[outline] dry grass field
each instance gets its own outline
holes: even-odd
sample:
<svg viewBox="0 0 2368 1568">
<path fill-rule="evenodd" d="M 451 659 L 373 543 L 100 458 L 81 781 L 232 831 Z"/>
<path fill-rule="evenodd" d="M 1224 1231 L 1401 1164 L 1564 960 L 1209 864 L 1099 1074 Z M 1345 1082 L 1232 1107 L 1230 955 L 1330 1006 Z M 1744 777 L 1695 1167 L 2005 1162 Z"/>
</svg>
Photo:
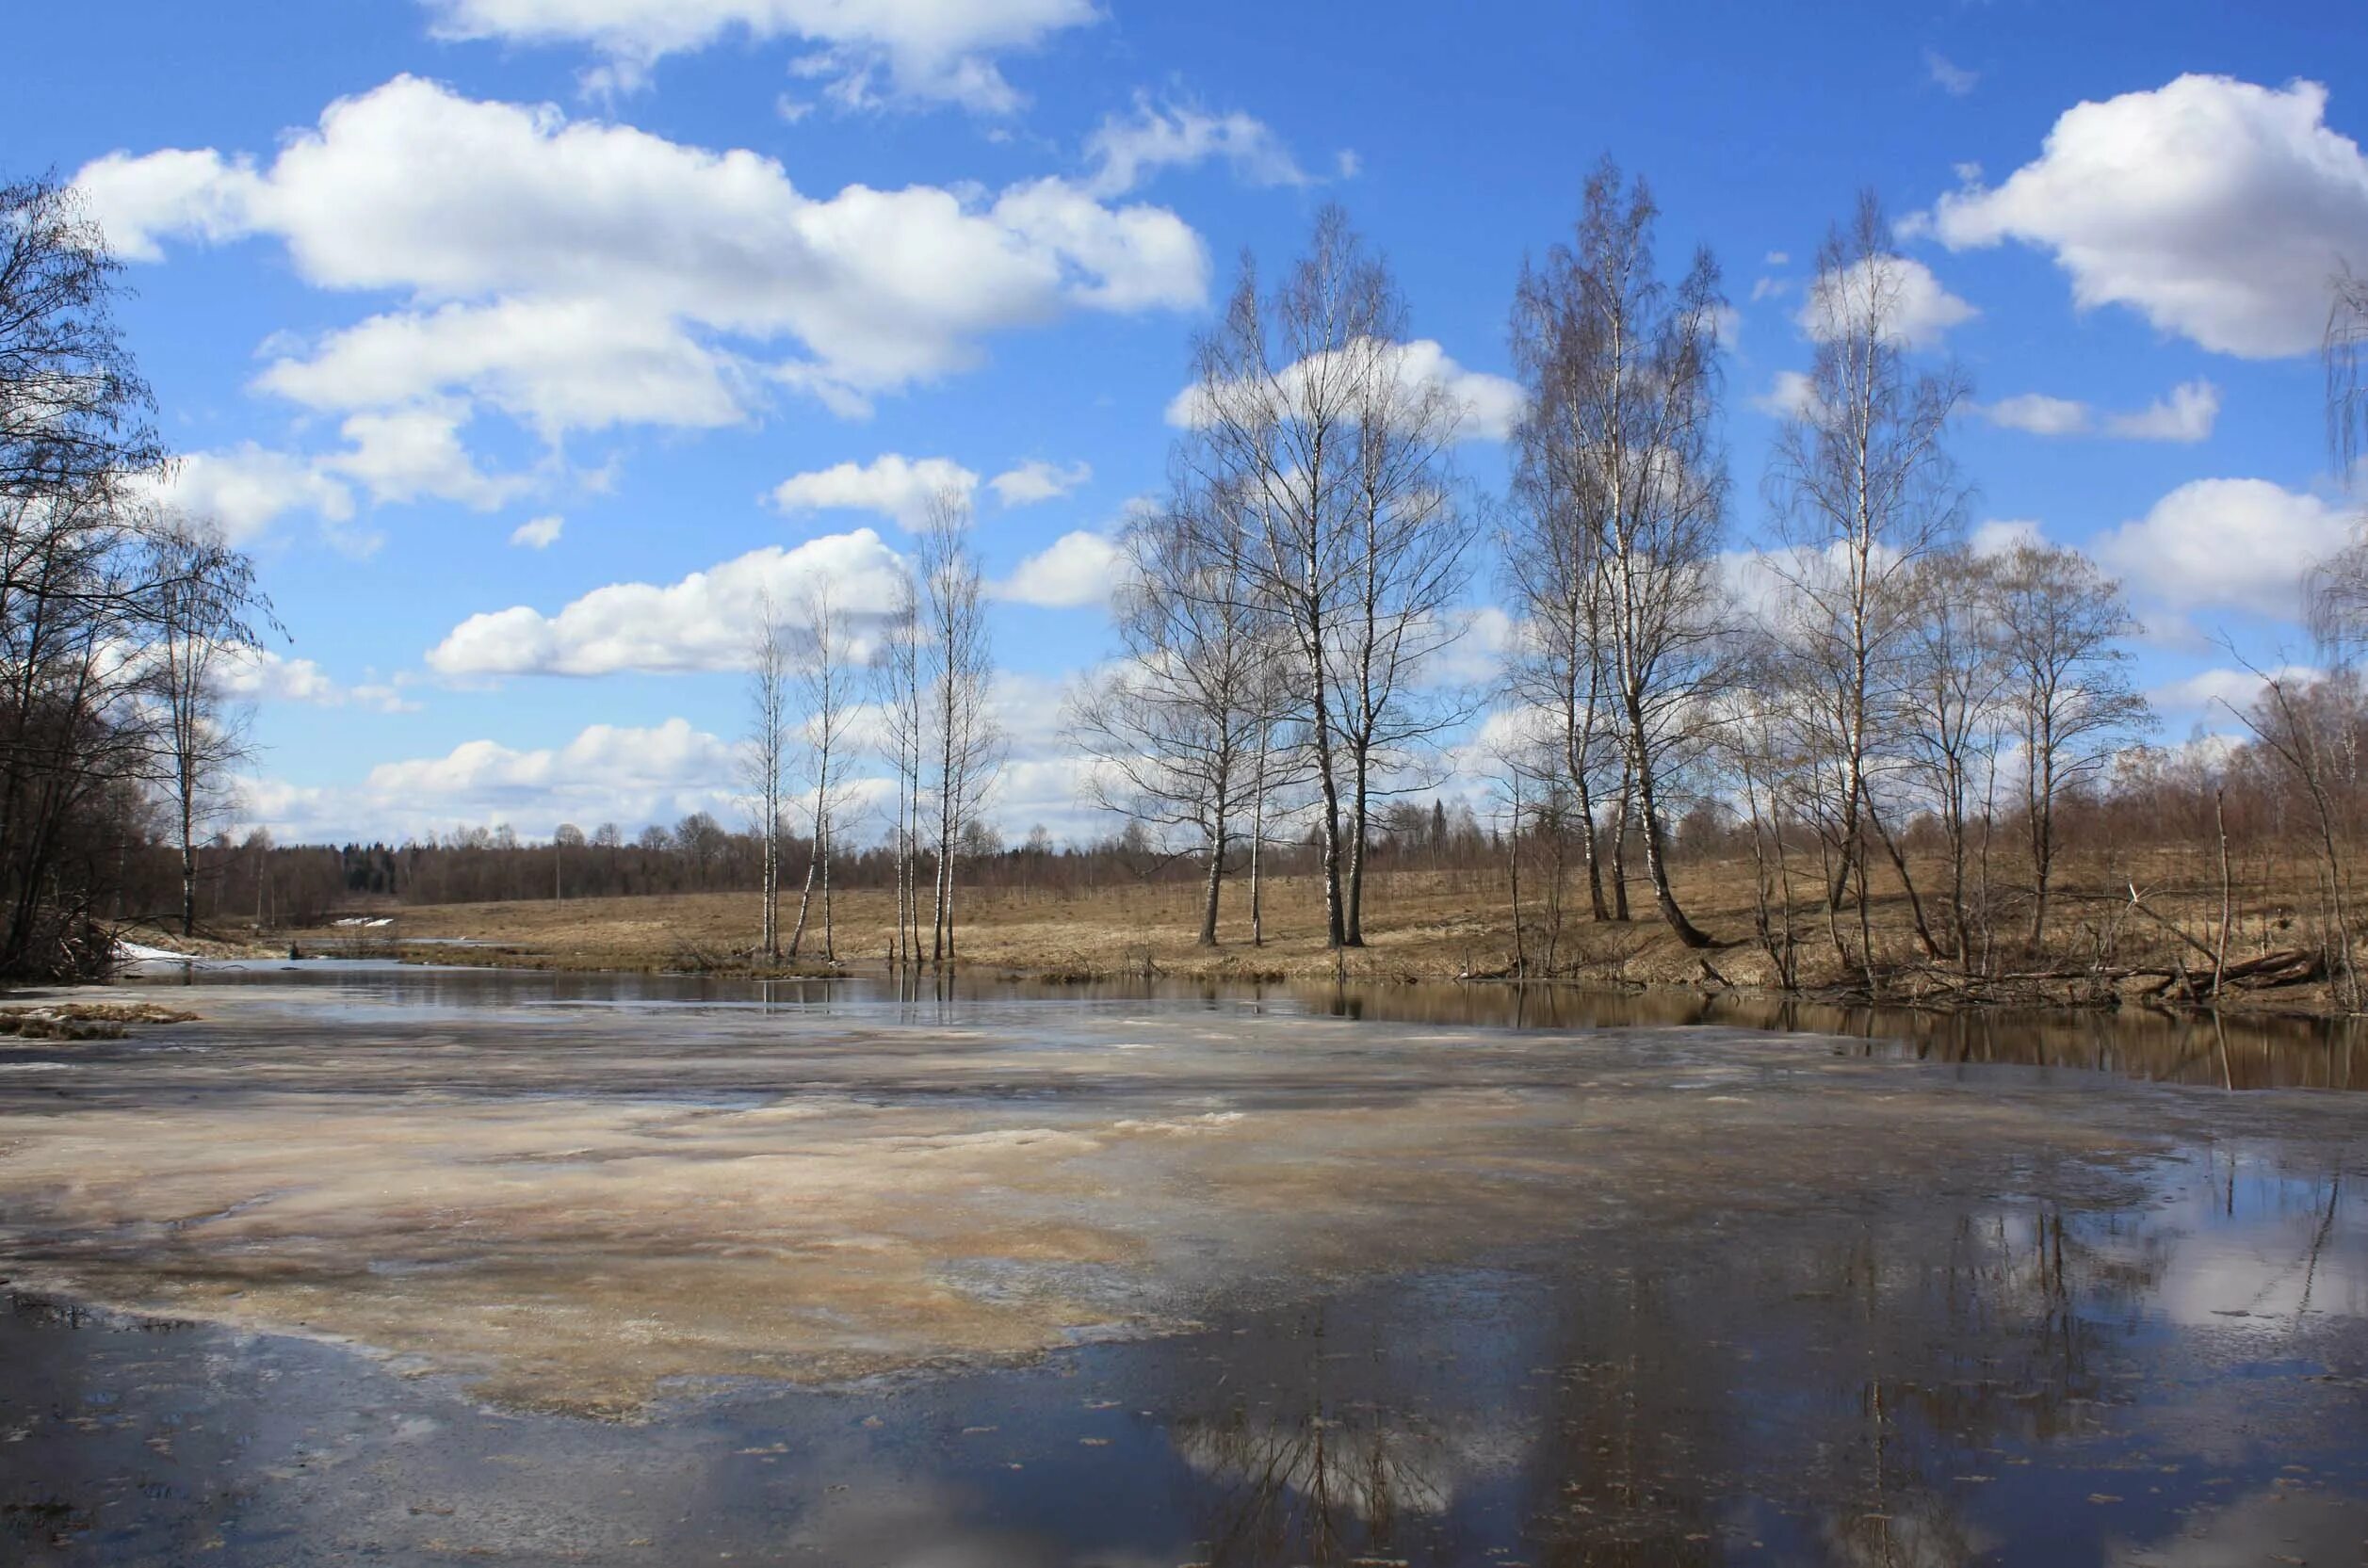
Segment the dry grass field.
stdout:
<svg viewBox="0 0 2368 1568">
<path fill-rule="evenodd" d="M 1320 884 L 1312 878 L 1270 879 L 1264 893 L 1264 943 L 1252 944 L 1244 886 L 1228 885 L 1217 947 L 1196 945 L 1198 887 L 1183 881 L 1078 889 L 965 889 L 958 911 L 957 953 L 961 965 L 1058 979 L 1150 974 L 1178 978 L 1413 980 L 1504 976 L 1515 966 L 1512 913 L 1501 871 L 1393 871 L 1368 885 L 1365 946 L 1341 953 L 1325 947 Z M 800 960 L 776 971 L 756 960 L 756 896 L 736 893 L 374 908 L 392 924 L 296 931 L 292 940 L 306 954 L 387 955 L 540 968 L 812 973 L 829 969 L 815 920 Z M 2041 955 L 2019 950 L 2027 905 L 2012 897 L 1997 921 L 1998 967 L 2029 978 L 2019 1000 L 2153 999 L 2181 970 L 2209 973 L 2220 918 L 2217 866 L 2200 854 L 2165 851 L 2068 856 Z M 1709 953 L 1689 952 L 1669 937 L 1641 882 L 1631 890 L 1631 922 L 1593 923 L 1574 874 L 1557 932 L 1537 880 L 1524 871 L 1522 948 L 1527 973 L 1594 984 L 1772 987 L 1778 976 L 1757 934 L 1753 867 L 1745 861 L 1686 865 L 1677 889 L 1691 916 L 1720 943 Z M 2309 865 L 2242 865 L 2227 952 L 2230 965 L 2311 946 L 2317 904 Z M 1894 878 L 1876 882 L 1872 915 L 1875 955 L 1887 995 L 1943 1005 L 1963 998 L 1917 946 L 1906 897 Z M 1845 968 L 1829 933 L 1827 913 L 1796 870 L 1797 982 L 1808 988 L 1863 985 L 1854 910 L 1843 912 L 1843 934 L 1854 956 Z M 859 890 L 836 895 L 833 949 L 838 968 L 877 969 L 886 963 L 894 911 L 885 891 Z M 2305 981 L 2230 996 L 2231 1002 L 2300 1010 L 2326 1007 L 2325 987 Z M 1938 922 L 1938 866 L 1919 869 L 1929 917 Z"/>
</svg>

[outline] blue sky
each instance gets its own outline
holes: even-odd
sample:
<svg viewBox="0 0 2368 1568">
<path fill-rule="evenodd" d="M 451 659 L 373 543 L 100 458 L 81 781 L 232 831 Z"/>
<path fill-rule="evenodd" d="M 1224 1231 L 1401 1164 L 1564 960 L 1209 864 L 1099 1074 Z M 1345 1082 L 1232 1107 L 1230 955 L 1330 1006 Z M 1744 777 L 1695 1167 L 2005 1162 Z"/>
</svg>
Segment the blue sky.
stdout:
<svg viewBox="0 0 2368 1568">
<path fill-rule="evenodd" d="M 1607 152 L 1655 186 L 1666 258 L 1709 244 L 1737 309 L 1727 417 L 1739 551 L 1764 527 L 1759 486 L 1787 372 L 1807 368 L 1800 289 L 1822 234 L 1870 186 L 1903 223 L 1900 253 L 1930 275 L 1922 351 L 1955 355 L 1976 388 L 1954 441 L 1987 538 L 2025 525 L 2092 549 L 2127 582 L 2148 627 L 2138 663 L 2174 739 L 2213 719 L 2209 693 L 2242 693 L 2220 635 L 2261 662 L 2305 651 L 2292 622 L 2300 568 L 2349 525 L 2324 453 L 2314 333 L 2337 258 L 2368 267 L 2368 55 L 2354 7 L 1827 5 L 1814 12 L 1714 5 L 1148 5 L 1095 0 L 355 0 L 343 4 L 43 6 L 18 17 L 0 97 L 8 170 L 75 178 L 132 266 L 122 322 L 157 392 L 183 503 L 211 510 L 253 550 L 292 639 L 254 678 L 260 755 L 248 813 L 285 836 L 389 836 L 502 819 L 527 832 L 729 807 L 749 598 L 814 571 L 875 582 L 924 481 L 974 475 L 1014 747 L 997 817 L 1084 830 L 1056 720 L 1062 685 L 1106 652 L 1107 534 L 1162 477 L 1189 349 L 1245 248 L 1278 268 L 1335 200 L 1396 266 L 1413 320 L 1483 408 L 1508 365 L 1503 322 L 1520 261 L 1567 232 L 1584 172 Z M 1503 454 L 1479 416 L 1460 462 L 1482 488 L 1500 482 Z"/>
</svg>

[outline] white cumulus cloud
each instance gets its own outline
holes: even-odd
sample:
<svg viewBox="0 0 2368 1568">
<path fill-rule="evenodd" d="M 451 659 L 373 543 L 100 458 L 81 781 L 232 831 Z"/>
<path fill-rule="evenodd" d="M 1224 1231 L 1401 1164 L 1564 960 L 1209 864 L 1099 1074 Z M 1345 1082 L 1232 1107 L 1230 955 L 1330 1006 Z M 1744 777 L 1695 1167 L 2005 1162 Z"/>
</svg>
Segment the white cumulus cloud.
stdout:
<svg viewBox="0 0 2368 1568">
<path fill-rule="evenodd" d="M 1994 425 L 2041 436 L 2076 436 L 2101 433 L 2115 438 L 2195 444 L 2210 437 L 2221 404 L 2218 389 L 2207 380 L 2198 380 L 2181 384 L 2140 411 L 2101 414 L 2087 402 L 2029 393 L 1973 407 L 1975 412 Z"/>
<path fill-rule="evenodd" d="M 561 516 L 554 514 L 535 517 L 518 525 L 510 536 L 511 545 L 542 551 L 560 541 L 565 522 Z"/>
<path fill-rule="evenodd" d="M 313 659 L 287 657 L 268 647 L 235 650 L 222 661 L 220 672 L 221 688 L 233 698 L 261 702 L 284 702 L 333 707 L 355 706 L 388 713 L 414 711 L 420 704 L 405 697 L 399 685 L 393 683 L 343 684 L 331 676 Z"/>
<path fill-rule="evenodd" d="M 196 516 L 213 519 L 232 544 L 251 542 L 284 514 L 306 510 L 332 524 L 347 521 L 354 514 L 354 499 L 348 487 L 319 471 L 306 459 L 248 442 L 235 447 L 186 455 L 151 488 L 157 499 Z"/>
<path fill-rule="evenodd" d="M 770 494 L 774 507 L 792 514 L 821 510 L 855 510 L 875 513 L 912 532 L 925 524 L 931 505 L 941 494 L 950 493 L 967 502 L 981 481 L 976 472 L 944 458 L 908 459 L 898 453 L 884 453 L 867 464 L 845 461 L 824 469 L 794 475 L 776 485 Z"/>
<path fill-rule="evenodd" d="M 450 411 L 427 407 L 413 408 L 354 414 L 344 421 L 340 430 L 352 446 L 320 460 L 321 469 L 363 484 L 377 503 L 405 503 L 427 499 L 448 500 L 480 511 L 495 509 L 533 485 L 525 476 L 492 476 L 481 471 L 460 442 L 460 417 Z"/>
<path fill-rule="evenodd" d="M 1004 508 L 1020 507 L 1056 499 L 1072 492 L 1091 479 L 1092 468 L 1084 461 L 1064 466 L 1039 460 L 1031 460 L 996 476 L 987 482 Z"/>
<path fill-rule="evenodd" d="M 1092 0 L 962 0 L 954 5 L 911 0 L 425 0 L 440 37 L 534 43 L 578 43 L 599 51 L 607 63 L 592 84 L 632 89 L 656 62 L 670 55 L 701 50 L 734 33 L 757 40 L 790 38 L 815 47 L 796 63 L 799 74 L 824 82 L 833 96 L 850 105 L 902 101 L 952 103 L 988 113 L 1007 113 L 1022 101 L 996 64 L 996 56 L 1034 47 L 1055 33 L 1094 23 L 1099 13 Z"/>
<path fill-rule="evenodd" d="M 765 547 L 669 584 L 618 583 L 598 588 L 548 615 L 525 606 L 470 616 L 426 655 L 430 669 L 455 678 L 545 674 L 590 676 L 629 671 L 674 672 L 744 668 L 763 600 L 770 598 L 777 613 L 794 622 L 814 590 L 827 586 L 860 637 L 865 620 L 884 615 L 894 607 L 900 560 L 873 529 L 863 528 L 811 540 L 793 548 Z"/>
<path fill-rule="evenodd" d="M 1806 418 L 1815 411 L 1819 404 L 1813 381 L 1808 374 L 1799 371 L 1785 370 L 1776 372 L 1768 390 L 1750 398 L 1752 405 L 1761 412 L 1778 418 Z"/>
<path fill-rule="evenodd" d="M 2135 595 L 2178 610 L 2209 608 L 2234 609 L 2289 621 L 2300 617 L 2300 589 L 2309 568 L 2347 542 L 2352 520 L 2344 510 L 2311 494 L 2293 493 L 2265 479 L 2240 478 L 2194 480 L 2165 494 L 2143 518 L 2125 523 L 2095 542 L 2091 551 L 2106 568 L 2119 575 Z"/>
<path fill-rule="evenodd" d="M 482 303 L 452 303 L 378 315 L 321 336 L 307 356 L 277 359 L 257 378 L 259 387 L 313 409 L 336 410 L 400 405 L 448 392 L 464 394 L 556 441 L 568 432 L 639 424 L 694 429 L 731 426 L 742 422 L 768 379 L 835 396 L 843 411 L 860 411 L 864 400 L 826 380 L 812 385 L 809 368 L 761 370 L 730 348 L 699 339 L 677 319 L 593 299 L 511 298 Z"/>
<path fill-rule="evenodd" d="M 873 396 L 972 365 L 987 334 L 1045 322 L 1068 310 L 1191 309 L 1205 299 L 1208 263 L 1197 233 L 1164 207 L 1109 204 L 1059 179 L 1039 179 L 994 194 L 921 186 L 885 190 L 852 185 L 827 198 L 803 193 L 777 161 L 742 149 L 719 153 L 599 120 L 571 120 L 553 107 L 471 99 L 407 74 L 329 105 L 315 127 L 290 134 L 269 163 L 211 150 L 109 154 L 82 169 L 75 183 L 115 244 L 131 257 L 154 258 L 167 239 L 219 243 L 255 235 L 284 244 L 300 277 L 318 288 L 405 295 L 401 306 L 335 331 L 269 365 L 261 384 L 313 407 L 351 412 L 462 397 L 495 406 L 548 435 L 625 422 L 700 427 L 745 418 L 770 385 L 792 385 L 852 412 Z"/>
<path fill-rule="evenodd" d="M 443 757 L 381 763 L 370 770 L 365 786 L 389 797 L 443 800 L 505 790 L 543 791 L 596 782 L 601 787 L 662 785 L 706 781 L 727 784 L 732 777 L 733 751 L 729 744 L 678 718 L 651 728 L 593 724 L 562 747 L 520 752 L 492 740 L 466 741 Z"/>
<path fill-rule="evenodd" d="M 1968 96 L 1980 82 L 1979 73 L 1960 67 L 1937 51 L 1927 48 L 1922 54 L 1928 78 L 1949 95 L 1958 97 Z"/>
<path fill-rule="evenodd" d="M 1975 183 L 1938 202 L 1929 228 L 1951 249 L 1993 246 L 2010 238 L 2048 251 L 2069 276 L 2080 306 L 2122 305 L 2139 311 L 2152 325 L 2216 351 L 2259 359 L 2315 350 L 2327 312 L 2327 280 L 2343 258 L 2368 255 L 2368 163 L 2357 142 L 2326 124 L 2327 89 L 2304 80 L 2276 89 L 2222 76 L 2190 74 L 2157 89 L 2079 105 L 2060 115 L 2037 156 L 1993 188 Z"/>
<path fill-rule="evenodd" d="M 2086 433 L 2093 426 L 2093 412 L 2085 402 L 2037 394 L 2023 394 L 1979 406 L 1977 412 L 1991 424 L 2042 436 L 2058 436 Z"/>
<path fill-rule="evenodd" d="M 2019 547 L 2039 547 L 2046 543 L 2043 528 L 2037 521 L 2025 519 L 1995 519 L 1983 521 L 1971 531 L 1968 542 L 1970 550 L 1977 557 L 2000 556 Z"/>
<path fill-rule="evenodd" d="M 1067 533 L 1042 551 L 1024 559 L 1008 577 L 991 586 L 995 597 L 1009 602 L 1053 608 L 1086 607 L 1106 603 L 1121 578 L 1120 552 L 1108 536 L 1084 529 Z"/>
<path fill-rule="evenodd" d="M 538 838 L 564 820 L 588 828 L 602 822 L 672 822 L 693 811 L 706 811 L 730 823 L 737 816 L 735 750 L 730 743 L 676 717 L 648 726 L 593 725 L 556 747 L 522 748 L 490 738 L 466 741 L 442 755 L 379 764 L 357 784 L 298 784 L 268 778 L 241 780 L 238 787 L 245 815 L 284 841 L 330 842 L 349 839 L 390 839 L 500 822 Z"/>
<path fill-rule="evenodd" d="M 1842 324 L 1864 312 L 1866 299 L 1874 295 L 1886 300 L 1884 318 L 1889 334 L 1908 348 L 1936 348 L 1947 331 L 1980 314 L 1970 303 L 1949 292 L 1925 264 L 1898 254 L 1865 257 L 1841 275 L 1822 274 L 1811 283 L 1795 322 L 1811 340 L 1825 341 L 1841 336 Z"/>
<path fill-rule="evenodd" d="M 2211 382 L 2200 380 L 2180 384 L 2165 398 L 2157 399 L 2144 410 L 2109 416 L 2106 422 L 2107 433 L 2130 439 L 2153 440 L 2193 444 L 2209 438 L 2220 408 L 2220 393 Z"/>
<path fill-rule="evenodd" d="M 2267 687 L 2263 673 L 2248 670 L 2222 667 L 2210 669 L 2159 686 L 2147 693 L 2149 702 L 2159 710 L 2175 715 L 2191 715 L 2207 719 L 2228 719 L 2231 709 L 2240 714 L 2250 710 Z M 2269 676 L 2282 682 L 2307 685 L 2324 673 L 2314 668 L 2288 664 L 2267 671 Z"/>
</svg>

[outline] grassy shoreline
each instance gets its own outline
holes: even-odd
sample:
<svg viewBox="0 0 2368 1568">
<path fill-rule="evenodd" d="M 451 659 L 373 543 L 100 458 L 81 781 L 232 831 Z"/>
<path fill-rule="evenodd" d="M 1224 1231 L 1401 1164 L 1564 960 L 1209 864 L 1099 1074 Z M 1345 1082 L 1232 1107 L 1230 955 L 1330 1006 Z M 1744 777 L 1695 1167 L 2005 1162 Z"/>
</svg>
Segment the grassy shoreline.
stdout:
<svg viewBox="0 0 2368 1568">
<path fill-rule="evenodd" d="M 1225 982 L 1507 983 L 1516 972 L 1512 913 L 1500 881 L 1470 871 L 1393 871 L 1370 886 L 1365 946 L 1340 951 L 1323 946 L 1320 891 L 1311 878 L 1272 879 L 1263 891 L 1265 942 L 1253 945 L 1243 890 L 1228 888 L 1217 947 L 1197 945 L 1197 887 L 1180 883 L 966 891 L 955 945 L 959 969 L 1048 983 L 1152 978 Z M 411 962 L 582 972 L 615 971 L 776 979 L 886 973 L 894 911 L 885 891 L 853 890 L 834 900 L 834 962 L 812 939 L 799 959 L 770 965 L 756 957 L 757 899 L 742 892 L 355 909 L 392 925 L 214 934 L 216 953 L 395 958 Z M 2216 940 L 2216 890 L 2175 865 L 2096 865 L 2065 881 L 2045 950 L 2003 963 L 2006 976 L 1971 980 L 1921 951 L 1904 894 L 1878 896 L 1870 912 L 1875 959 L 1872 1000 L 1934 1009 L 2034 1006 L 2198 1010 L 2203 949 Z M 1633 921 L 1598 923 L 1566 905 L 1558 928 L 1543 898 L 1524 898 L 1521 944 L 1527 984 L 1792 995 L 1836 1002 L 1870 1000 L 1866 966 L 1856 959 L 1839 961 L 1821 908 L 1796 907 L 1799 973 L 1789 990 L 1756 935 L 1750 865 L 1692 865 L 1679 881 L 1680 898 L 1721 945 L 1705 953 L 1681 946 L 1638 897 Z M 2293 913 L 2308 897 L 2306 881 L 2293 897 L 2241 912 L 2229 939 L 2229 966 L 2271 964 L 2261 984 L 2225 992 L 2221 1010 L 2325 1015 L 2337 1011 L 2328 986 L 2277 962 L 2308 940 Z M 2129 886 L 2153 888 L 2133 906 Z"/>
</svg>

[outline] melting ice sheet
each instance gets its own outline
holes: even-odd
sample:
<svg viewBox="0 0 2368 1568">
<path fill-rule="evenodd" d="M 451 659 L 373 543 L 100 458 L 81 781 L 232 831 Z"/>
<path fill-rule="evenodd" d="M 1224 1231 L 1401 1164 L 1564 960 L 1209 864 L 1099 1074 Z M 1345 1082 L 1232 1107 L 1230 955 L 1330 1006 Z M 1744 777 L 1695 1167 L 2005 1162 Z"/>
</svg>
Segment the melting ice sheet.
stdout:
<svg viewBox="0 0 2368 1568">
<path fill-rule="evenodd" d="M 415 1560 L 1095 1563 L 1492 1562 L 2195 1563 L 2355 1560 L 2368 1530 L 2368 1116 L 2350 1094 L 2159 1086 L 2100 1073 L 1917 1063 L 1825 1038 L 1718 1026 L 1505 1030 L 1169 996 L 788 1006 L 575 994 L 576 981 L 411 973 L 262 978 L 181 997 L 205 1019 L 114 1041 L 8 1044 L 0 1079 L 0 1560 L 109 1562 Z"/>
</svg>

